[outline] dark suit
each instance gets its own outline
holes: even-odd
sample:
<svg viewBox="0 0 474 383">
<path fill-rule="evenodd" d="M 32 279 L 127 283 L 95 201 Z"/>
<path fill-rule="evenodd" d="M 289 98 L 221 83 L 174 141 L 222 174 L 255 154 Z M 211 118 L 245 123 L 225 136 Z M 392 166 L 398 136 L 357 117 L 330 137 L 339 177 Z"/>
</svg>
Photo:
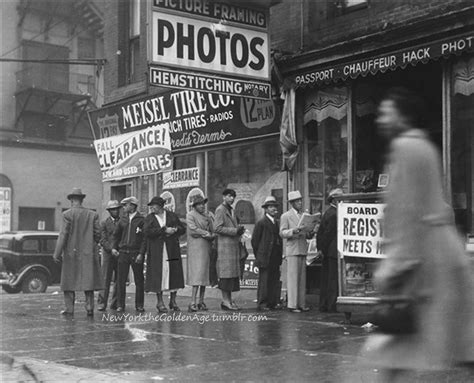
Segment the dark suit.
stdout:
<svg viewBox="0 0 474 383">
<path fill-rule="evenodd" d="M 117 258 L 111 253 L 113 244 L 113 236 L 117 223 L 118 225 L 119 218 L 115 219 L 110 216 L 108 218 L 101 222 L 101 237 L 100 244 L 102 248 L 102 273 L 105 285 L 105 289 L 99 292 L 98 299 L 98 304 L 106 308 L 110 289 L 110 285 L 113 275 L 113 280 L 115 284 L 112 293 L 112 298 L 110 306 L 112 308 L 117 308 Z"/>
<path fill-rule="evenodd" d="M 279 234 L 279 223 L 276 219 L 274 224 L 266 215 L 256 223 L 252 236 L 251 242 L 256 260 L 256 265 L 259 269 L 259 277 L 257 295 L 257 302 L 259 308 L 266 306 L 271 308 L 275 306 L 279 301 L 280 266 L 282 262 L 282 240 Z"/>
<path fill-rule="evenodd" d="M 338 294 L 338 278 L 337 247 L 337 208 L 331 205 L 324 213 L 317 233 L 317 243 L 318 249 L 322 252 L 323 256 L 321 275 L 321 281 L 319 307 L 320 311 L 325 311 L 336 312 L 336 302 Z"/>
<path fill-rule="evenodd" d="M 113 248 L 119 251 L 117 271 L 117 306 L 125 309 L 126 283 L 130 265 L 134 274 L 136 288 L 135 303 L 136 308 L 142 308 L 144 304 L 144 284 L 143 263 L 136 263 L 137 254 L 143 254 L 145 248 L 143 231 L 144 217 L 138 211 L 130 222 L 129 215 L 125 216 L 120 219 L 114 232 L 114 243 Z"/>
</svg>

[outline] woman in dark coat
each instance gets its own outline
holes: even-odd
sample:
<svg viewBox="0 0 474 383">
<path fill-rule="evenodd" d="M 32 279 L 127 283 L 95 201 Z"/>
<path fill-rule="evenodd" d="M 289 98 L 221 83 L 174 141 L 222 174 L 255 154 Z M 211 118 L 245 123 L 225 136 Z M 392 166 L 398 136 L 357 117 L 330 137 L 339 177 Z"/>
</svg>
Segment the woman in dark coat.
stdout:
<svg viewBox="0 0 474 383">
<path fill-rule="evenodd" d="M 163 301 L 163 291 L 170 291 L 170 299 L 169 306 L 171 310 L 179 311 L 176 301 L 177 290 L 184 287 L 184 282 L 183 271 L 179 241 L 179 237 L 185 233 L 185 228 L 176 214 L 164 209 L 165 200 L 160 197 L 153 197 L 148 205 L 151 209 L 151 213 L 146 217 L 143 229 L 146 239 L 147 259 L 145 291 L 157 293 L 157 309 L 161 312 L 166 312 L 168 311 Z"/>
</svg>

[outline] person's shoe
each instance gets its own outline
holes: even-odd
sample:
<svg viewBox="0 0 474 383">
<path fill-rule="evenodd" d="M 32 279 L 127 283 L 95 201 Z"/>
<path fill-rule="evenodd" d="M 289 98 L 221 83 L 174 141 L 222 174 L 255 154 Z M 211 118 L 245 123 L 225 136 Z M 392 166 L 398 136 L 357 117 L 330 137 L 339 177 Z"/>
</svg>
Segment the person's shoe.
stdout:
<svg viewBox="0 0 474 383">
<path fill-rule="evenodd" d="M 238 309 L 236 307 L 232 306 L 230 306 L 226 304 L 223 301 L 221 304 L 221 309 L 225 311 L 237 311 Z"/>
<path fill-rule="evenodd" d="M 100 311 L 105 311 L 106 309 L 106 307 L 102 305 L 98 307 L 97 310 Z"/>
<path fill-rule="evenodd" d="M 236 301 L 231 301 L 231 303 L 232 307 L 236 310 L 240 310 L 240 307 L 234 302 Z"/>
<path fill-rule="evenodd" d="M 92 317 L 94 314 L 93 310 L 86 310 L 86 314 L 87 313 L 86 315 L 89 317 Z"/>
<path fill-rule="evenodd" d="M 297 308 L 289 308 L 289 312 L 294 313 L 301 313 L 301 310 Z"/>
<path fill-rule="evenodd" d="M 170 302 L 169 304 L 169 308 L 173 311 L 180 311 L 180 309 L 175 302 Z"/>
<path fill-rule="evenodd" d="M 311 311 L 310 310 L 310 308 L 305 306 L 306 307 L 300 307 L 299 309 L 303 312 Z"/>
<path fill-rule="evenodd" d="M 145 312 L 145 309 L 144 308 L 140 306 L 141 307 L 136 307 L 136 311 L 142 313 L 140 312 Z"/>
<path fill-rule="evenodd" d="M 195 304 L 190 304 L 188 307 L 188 311 L 191 312 L 197 312 L 198 310 L 198 306 Z"/>
<path fill-rule="evenodd" d="M 124 312 L 124 308 L 122 307 L 117 307 L 116 311 L 119 313 Z"/>
<path fill-rule="evenodd" d="M 64 316 L 73 316 L 73 312 L 70 312 L 66 310 L 62 310 L 61 312 L 60 310 L 60 314 Z"/>
<path fill-rule="evenodd" d="M 270 308 L 267 306 L 265 306 L 261 305 L 263 306 L 258 306 L 257 309 L 259 311 L 270 311 Z"/>
<path fill-rule="evenodd" d="M 283 305 L 279 303 L 269 308 L 272 310 L 279 310 L 283 309 Z"/>
<path fill-rule="evenodd" d="M 168 309 L 163 305 L 161 306 L 156 306 L 157 309 L 159 313 L 167 313 L 168 311 Z"/>
<path fill-rule="evenodd" d="M 112 305 L 111 307 L 110 305 L 110 309 L 115 311 L 116 309 L 117 311 L 117 306 L 116 305 Z"/>
<path fill-rule="evenodd" d="M 208 309 L 204 302 L 200 302 L 202 303 L 198 303 L 197 308 L 198 306 L 198 310 L 204 311 L 208 311 Z"/>
</svg>

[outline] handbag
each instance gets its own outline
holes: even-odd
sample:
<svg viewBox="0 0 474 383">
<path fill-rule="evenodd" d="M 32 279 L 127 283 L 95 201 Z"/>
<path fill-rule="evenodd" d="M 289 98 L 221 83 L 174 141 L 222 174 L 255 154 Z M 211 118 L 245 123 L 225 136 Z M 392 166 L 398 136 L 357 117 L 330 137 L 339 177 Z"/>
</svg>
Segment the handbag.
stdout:
<svg viewBox="0 0 474 383">
<path fill-rule="evenodd" d="M 418 301 L 415 293 L 408 295 L 404 295 L 393 293 L 397 291 L 406 291 L 406 286 L 410 287 L 410 290 L 414 291 L 412 283 L 415 279 L 418 270 L 421 264 L 419 261 L 406 261 L 399 264 L 387 280 L 386 283 L 386 290 L 392 294 L 381 296 L 372 313 L 370 321 L 378 327 L 378 331 L 388 334 L 394 334 L 398 335 L 407 334 L 412 334 L 417 331 L 416 324 L 416 312 Z"/>
</svg>

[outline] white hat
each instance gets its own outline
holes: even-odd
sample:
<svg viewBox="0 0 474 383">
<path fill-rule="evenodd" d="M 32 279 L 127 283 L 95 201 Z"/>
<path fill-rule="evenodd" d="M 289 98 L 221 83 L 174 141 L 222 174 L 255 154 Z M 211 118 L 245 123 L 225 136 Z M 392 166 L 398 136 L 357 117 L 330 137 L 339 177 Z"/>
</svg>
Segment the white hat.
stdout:
<svg viewBox="0 0 474 383">
<path fill-rule="evenodd" d="M 262 206 L 262 208 L 264 208 L 273 205 L 273 206 L 277 206 L 279 205 L 274 196 L 267 196 Z"/>
<path fill-rule="evenodd" d="M 300 191 L 296 190 L 297 191 L 292 191 L 288 193 L 288 201 L 290 202 L 295 200 L 302 199 L 302 195 L 301 195 Z"/>
<path fill-rule="evenodd" d="M 343 195 L 343 190 L 341 188 L 337 188 L 332 190 L 329 192 L 328 199 L 327 197 L 328 202 L 332 201 L 334 198 L 334 197 Z"/>
<path fill-rule="evenodd" d="M 123 205 L 129 203 L 133 204 L 137 206 L 139 205 L 139 202 L 137 198 L 133 196 L 132 196 L 122 199 L 120 203 Z"/>
</svg>

